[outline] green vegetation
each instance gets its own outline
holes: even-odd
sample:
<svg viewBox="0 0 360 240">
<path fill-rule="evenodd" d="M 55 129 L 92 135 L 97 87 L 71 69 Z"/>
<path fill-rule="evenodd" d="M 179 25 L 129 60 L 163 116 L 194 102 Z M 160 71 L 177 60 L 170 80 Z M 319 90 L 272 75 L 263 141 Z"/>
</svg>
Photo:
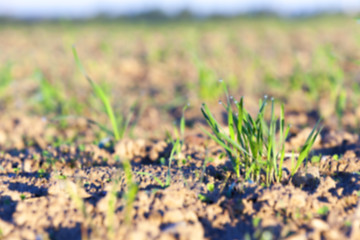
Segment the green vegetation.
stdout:
<svg viewBox="0 0 360 240">
<path fill-rule="evenodd" d="M 223 87 L 226 94 L 226 105 L 222 103 L 227 113 L 229 135 L 224 131 L 211 113 L 207 105 L 203 104 L 201 110 L 207 122 L 211 128 L 213 134 L 203 129 L 204 132 L 224 148 L 231 161 L 237 177 L 240 178 L 241 172 L 245 174 L 244 178 L 254 180 L 259 182 L 262 169 L 266 174 L 265 182 L 269 185 L 274 180 L 280 182 L 282 178 L 282 166 L 285 155 L 285 143 L 289 130 L 289 125 L 285 129 L 284 107 L 282 104 L 281 108 L 279 122 L 279 128 L 277 128 L 277 120 L 275 113 L 274 99 L 271 99 L 271 117 L 268 125 L 265 119 L 265 110 L 268 101 L 266 97 L 260 103 L 258 114 L 255 119 L 252 117 L 244 107 L 243 98 L 238 102 L 229 96 L 226 85 L 222 82 Z M 312 146 L 320 131 L 317 123 L 308 137 L 305 143 L 301 149 L 295 166 L 292 170 L 292 175 L 297 171 L 309 154 Z M 279 138 L 275 137 L 279 131 Z M 234 111 L 232 105 L 236 105 Z"/>
<path fill-rule="evenodd" d="M 116 176 L 113 180 L 113 185 L 112 183 L 111 191 L 106 194 L 109 194 L 107 212 L 105 218 L 105 224 L 107 228 L 107 235 L 108 239 L 115 239 L 115 231 L 116 223 L 115 219 L 116 209 L 116 205 L 118 197 L 118 191 L 120 187 L 120 181 L 118 176 Z"/>
<path fill-rule="evenodd" d="M 324 207 L 319 208 L 317 211 L 318 214 L 324 216 L 328 214 L 329 210 L 330 209 L 326 206 L 322 206 Z"/>
<path fill-rule="evenodd" d="M 155 180 L 162 188 L 169 187 L 166 185 L 166 181 L 164 184 L 161 179 L 157 177 L 150 173 L 144 172 L 137 172 L 137 174 L 142 175 L 149 176 Z"/>
<path fill-rule="evenodd" d="M 213 192 L 215 189 L 215 187 L 213 183 L 208 183 L 206 186 L 208 191 L 211 192 Z"/>
<path fill-rule="evenodd" d="M 100 128 L 108 133 L 112 133 L 112 134 L 116 141 L 122 139 L 127 129 L 129 124 L 132 117 L 132 112 L 126 116 L 120 115 L 115 115 L 113 108 L 110 102 L 110 97 L 105 94 L 104 90 L 89 77 L 80 61 L 75 47 L 73 45 L 73 54 L 77 65 L 81 72 L 85 77 L 90 84 L 95 94 L 101 101 L 104 107 L 112 127 L 112 132 L 104 126 L 98 123 L 97 124 Z"/>
<path fill-rule="evenodd" d="M 355 42 L 359 45 L 360 28 L 356 29 L 348 19 L 329 19 L 320 17 L 312 20 L 294 19 L 285 21 L 270 17 L 258 17 L 163 23 L 127 22 L 108 22 L 39 23 L 22 26 L 19 22 L 18 29 L 0 27 L 4 37 L 10 36 L 15 45 L 31 50 L 31 54 L 15 49 L 10 43 L 0 60 L 0 119 L 0 156 L 4 166 L 0 166 L 3 177 L 24 181 L 33 176 L 40 178 L 35 181 L 42 195 L 42 186 L 54 180 L 70 195 L 75 214 L 82 216 L 81 229 L 83 238 L 96 238 L 98 233 L 106 239 L 116 239 L 119 234 L 136 230 L 140 219 L 151 220 L 160 213 L 163 217 L 159 226 L 160 234 L 173 232 L 174 226 L 165 222 L 165 213 L 171 206 L 165 205 L 165 210 L 151 209 L 145 213 L 140 209 L 147 198 L 155 209 L 159 200 L 183 183 L 186 196 L 182 205 L 199 200 L 205 205 L 214 203 L 227 212 L 209 209 L 218 220 L 224 214 L 235 224 L 245 213 L 244 226 L 250 227 L 245 239 L 272 239 L 278 236 L 262 226 L 264 214 L 250 213 L 260 208 L 268 212 L 267 205 L 253 205 L 252 186 L 257 190 L 275 183 L 274 192 L 291 181 L 294 174 L 300 171 L 306 173 L 308 161 L 320 169 L 321 181 L 324 173 L 332 177 L 340 188 L 343 180 L 340 169 L 352 169 L 353 162 L 343 162 L 341 154 L 326 155 L 333 150 L 348 150 L 346 145 L 355 143 L 356 131 L 346 131 L 360 128 L 360 85 L 358 79 L 358 63 Z M 291 222 L 305 222 L 307 232 L 307 225 L 314 216 L 325 219 L 330 207 L 324 206 L 316 210 L 294 206 L 296 211 L 283 207 L 271 213 L 282 227 Z M 317 149 L 316 155 L 310 152 L 322 129 L 319 118 L 326 129 L 318 146 L 330 149 Z M 140 141 L 120 141 L 128 136 L 132 138 L 134 125 Z M 20 205 L 32 200 L 20 192 Z M 141 184 L 141 190 L 134 177 L 152 179 Z M 304 138 L 302 130 L 310 125 L 314 129 Z M 188 224 L 189 217 L 184 215 L 187 227 L 197 227 L 198 223 Z M 75 42 L 81 42 L 81 50 L 69 47 Z M 38 47 L 39 36 L 45 37 L 44 46 Z M 268 189 L 259 193 L 261 198 L 269 193 Z M 281 201 L 269 207 L 287 204 L 287 201 Z M 146 117 L 137 122 L 143 109 Z M 198 126 L 203 126 L 204 135 L 198 133 Z M 306 183 L 299 188 L 317 187 Z M 189 100 L 195 107 L 183 106 Z M 89 125 L 98 127 L 101 131 L 94 131 Z M 112 171 L 120 171 L 125 177 L 119 176 Z M 4 198 L 4 203 L 13 204 L 10 200 Z M 92 226 L 92 219 L 101 226 Z M 72 52 L 75 62 L 69 61 Z M 261 98 L 265 93 L 274 96 Z M 281 228 L 281 237 L 287 237 Z M 347 193 L 349 185 L 341 191 Z M 167 135 L 163 145 L 164 131 Z M 345 133 L 336 136 L 339 130 Z M 339 166 L 335 172 L 334 164 Z M 203 214 L 195 211 L 196 216 Z M 103 208 L 103 199 L 107 208 Z"/>
<path fill-rule="evenodd" d="M 215 71 L 207 66 L 202 62 L 200 60 L 196 59 L 194 64 L 197 70 L 198 76 L 198 82 L 197 91 L 199 95 L 200 99 L 207 100 L 213 100 L 213 99 L 218 97 L 221 93 L 221 89 L 217 88 L 217 80 L 219 79 Z"/>
<path fill-rule="evenodd" d="M 2 100 L 3 96 L 4 96 L 7 89 L 13 79 L 12 74 L 12 63 L 8 62 L 7 63 L 1 66 L 0 69 L 0 100 Z"/>
<path fill-rule="evenodd" d="M 133 209 L 133 204 L 136 198 L 138 190 L 138 186 L 136 182 L 134 182 L 132 172 L 131 165 L 129 161 L 124 161 L 123 166 L 124 171 L 126 180 L 127 190 L 124 195 L 125 205 L 124 212 L 125 210 L 125 224 L 129 224 L 131 220 L 131 213 Z"/>
</svg>

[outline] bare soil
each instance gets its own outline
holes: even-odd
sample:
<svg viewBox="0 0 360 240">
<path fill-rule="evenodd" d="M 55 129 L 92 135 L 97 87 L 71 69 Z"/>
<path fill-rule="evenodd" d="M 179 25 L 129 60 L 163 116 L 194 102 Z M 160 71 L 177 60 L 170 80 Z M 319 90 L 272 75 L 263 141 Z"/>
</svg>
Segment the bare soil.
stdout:
<svg viewBox="0 0 360 240">
<path fill-rule="evenodd" d="M 17 60 L 11 72 L 14 80 L 0 98 L 0 239 L 7 239 L 188 239 L 260 239 L 317 240 L 360 239 L 360 145 L 358 137 L 358 108 L 347 109 L 341 120 L 343 127 L 339 127 L 333 112 L 322 122 L 324 129 L 314 145 L 314 149 L 306 164 L 294 176 L 290 176 L 291 158 L 285 158 L 282 182 L 268 186 L 236 178 L 231 170 L 232 166 L 221 148 L 201 131 L 200 127 L 206 127 L 200 111 L 201 99 L 197 96 L 193 84 L 198 76 L 185 49 L 195 41 L 210 66 L 220 66 L 219 72 L 233 72 L 246 81 L 235 96 L 245 95 L 246 103 L 250 110 L 256 111 L 259 96 L 266 89 L 259 79 L 266 75 L 257 64 L 234 54 L 234 48 L 241 54 L 249 48 L 272 67 L 276 66 L 280 78 L 286 78 L 298 61 L 306 67 L 311 65 L 310 57 L 317 45 L 329 43 L 334 44 L 345 57 L 342 66 L 348 78 L 358 80 L 358 71 L 353 60 L 358 57 L 355 38 L 348 37 L 356 28 L 345 20 L 334 21 L 331 27 L 316 20 L 313 28 L 304 23 L 293 30 L 289 26 L 284 30 L 279 26 L 257 25 L 256 31 L 244 24 L 239 27 L 231 21 L 236 31 L 232 37 L 242 41 L 244 48 L 229 43 L 231 38 L 223 40 L 223 25 L 212 28 L 204 26 L 168 29 L 169 34 L 158 28 L 151 29 L 151 35 L 140 25 L 114 33 L 115 27 L 75 25 L 73 29 L 67 29 L 62 25 L 15 25 L 13 29 L 11 24 L 0 27 L 0 63 Z M 101 104 L 92 96 L 89 85 L 76 70 L 69 47 L 73 42 L 80 43 L 79 52 L 93 80 L 107 79 L 115 108 L 128 109 L 139 97 L 145 109 L 135 109 L 139 117 L 134 128 L 121 140 L 108 147 L 106 135 L 86 119 L 93 119 L 100 123 L 108 122 L 106 115 L 100 110 Z M 322 111 L 328 109 L 327 93 L 319 97 L 319 101 L 306 99 L 302 93 L 293 92 L 286 100 L 286 121 L 292 125 L 286 145 L 286 152 L 296 151 L 303 144 Z M 56 105 L 49 111 L 42 101 L 38 100 L 39 86 L 32 75 L 35 68 L 40 69 L 51 84 L 61 91 L 55 83 L 65 81 L 64 99 L 76 98 L 76 102 L 84 103 L 81 115 L 74 113 L 75 104 L 65 111 L 65 105 Z M 192 104 L 186 115 L 186 127 L 181 154 L 175 156 L 170 168 L 168 163 L 172 147 L 170 138 L 175 139 L 173 121 L 179 122 L 183 106 L 188 100 Z M 123 166 L 127 158 L 131 164 L 133 181 L 138 185 L 138 193 L 129 211 L 129 181 L 126 177 Z M 224 110 L 217 103 L 218 99 L 212 99 L 211 109 L 220 120 Z M 154 49 L 162 50 L 164 60 L 149 61 Z M 64 122 L 56 118 L 60 107 L 69 116 Z M 106 38 L 114 49 L 113 53 L 106 50 Z M 194 39 L 188 41 L 181 37 L 193 35 Z M 169 186 L 165 186 L 169 172 L 171 179 Z M 220 46 L 224 51 L 215 51 Z M 312 156 L 319 156 L 317 162 Z"/>
</svg>

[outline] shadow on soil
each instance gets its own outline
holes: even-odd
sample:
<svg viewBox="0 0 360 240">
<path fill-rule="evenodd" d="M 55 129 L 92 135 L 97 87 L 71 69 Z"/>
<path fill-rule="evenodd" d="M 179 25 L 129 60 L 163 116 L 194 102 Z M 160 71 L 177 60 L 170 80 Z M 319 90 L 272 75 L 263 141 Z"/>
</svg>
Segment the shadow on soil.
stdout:
<svg viewBox="0 0 360 240">
<path fill-rule="evenodd" d="M 34 186 L 30 184 L 25 183 L 21 183 L 17 182 L 16 183 L 5 181 L 4 184 L 8 184 L 8 189 L 13 191 L 17 191 L 21 193 L 27 192 L 33 194 L 37 197 L 41 196 L 45 196 L 49 193 L 48 192 L 47 188 Z"/>
<path fill-rule="evenodd" d="M 70 228 L 61 227 L 58 229 L 50 228 L 46 229 L 46 230 L 49 235 L 51 240 L 70 239 L 77 240 L 81 240 L 82 238 L 81 229 L 81 225 L 80 223 L 76 223 L 76 224 L 74 227 Z"/>
<path fill-rule="evenodd" d="M 360 175 L 357 173 L 352 173 L 340 172 L 333 177 L 336 181 L 336 188 L 330 190 L 333 196 L 335 196 L 339 199 L 345 196 L 349 196 L 353 194 L 354 191 L 360 191 Z M 337 192 L 337 190 L 342 188 L 343 190 L 340 196 Z"/>
<path fill-rule="evenodd" d="M 10 196 L 4 195 L 5 196 L 0 196 L 0 219 L 4 220 L 5 221 L 12 222 L 13 218 L 13 213 L 16 211 L 17 201 L 13 201 Z"/>
<path fill-rule="evenodd" d="M 252 224 L 252 220 L 251 216 L 247 215 L 241 215 L 242 220 L 237 222 L 239 223 L 233 225 L 231 224 L 227 224 L 222 228 L 215 228 L 213 227 L 211 222 L 207 219 L 203 218 L 199 219 L 204 227 L 205 233 L 205 238 L 212 239 L 252 239 L 254 238 L 253 234 L 255 230 Z M 275 234 L 280 230 L 274 229 L 266 229 L 269 231 Z"/>
</svg>

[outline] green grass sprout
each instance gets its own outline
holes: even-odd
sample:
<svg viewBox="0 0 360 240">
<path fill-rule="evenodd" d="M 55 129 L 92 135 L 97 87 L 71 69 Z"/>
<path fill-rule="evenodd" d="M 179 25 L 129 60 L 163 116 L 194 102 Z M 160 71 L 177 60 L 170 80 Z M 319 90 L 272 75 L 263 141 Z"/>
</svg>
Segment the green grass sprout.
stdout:
<svg viewBox="0 0 360 240">
<path fill-rule="evenodd" d="M 178 147 L 180 144 L 180 142 L 178 138 L 175 143 L 176 144 L 174 144 L 169 157 L 168 169 L 167 173 L 165 186 L 170 186 L 171 182 L 171 168 L 172 162 L 174 158 L 175 153 L 178 151 Z"/>
<path fill-rule="evenodd" d="M 243 98 L 240 98 L 239 102 L 235 100 L 229 95 L 226 84 L 222 82 L 223 88 L 226 95 L 226 104 L 220 102 L 224 107 L 227 113 L 227 120 L 228 134 L 224 131 L 211 113 L 207 105 L 203 104 L 201 108 L 202 113 L 211 129 L 212 133 L 204 129 L 203 130 L 208 136 L 224 148 L 232 163 L 234 171 L 238 179 L 243 172 L 245 180 L 250 179 L 259 182 L 262 170 L 266 173 L 265 181 L 268 186 L 274 179 L 279 183 L 282 178 L 282 167 L 285 156 L 285 142 L 289 132 L 290 126 L 285 127 L 285 120 L 284 105 L 281 106 L 280 115 L 279 119 L 275 115 L 275 100 L 271 98 L 271 112 L 269 124 L 265 119 L 265 112 L 268 102 L 267 95 L 260 101 L 258 115 L 254 119 L 244 107 Z M 307 157 L 320 131 L 318 128 L 319 122 L 318 122 L 308 137 L 304 145 L 301 149 L 295 166 L 292 170 L 292 175 L 296 172 Z"/>
<path fill-rule="evenodd" d="M 153 174 L 146 172 L 137 172 L 137 174 L 142 175 L 148 176 L 151 177 L 163 188 L 166 186 L 166 183 L 163 183 L 160 178 L 157 177 Z"/>
<path fill-rule="evenodd" d="M 130 161 L 126 160 L 123 164 L 123 169 L 124 169 L 127 187 L 127 192 L 126 192 L 124 197 L 125 201 L 125 210 L 124 208 L 125 214 L 125 224 L 129 224 L 131 220 L 131 213 L 133 209 L 133 204 L 136 198 L 138 191 L 138 187 L 137 183 L 133 181 L 132 171 Z"/>
<path fill-rule="evenodd" d="M 109 97 L 107 96 L 102 88 L 92 80 L 85 70 L 79 59 L 75 46 L 72 47 L 72 48 L 75 61 L 77 65 L 81 72 L 85 77 L 90 84 L 95 94 L 101 101 L 105 109 L 107 115 L 110 121 L 112 128 L 112 134 L 116 141 L 121 140 L 123 137 L 132 117 L 132 113 L 128 114 L 127 118 L 121 115 L 115 116 L 113 108 L 111 105 Z"/>
<path fill-rule="evenodd" d="M 111 189 L 112 190 L 106 194 L 109 194 L 108 205 L 107 212 L 105 218 L 105 224 L 107 228 L 107 235 L 108 239 L 115 239 L 115 222 L 116 204 L 118 197 L 118 189 L 120 188 L 120 184 L 119 177 L 117 176 L 111 181 L 113 181 Z"/>
</svg>

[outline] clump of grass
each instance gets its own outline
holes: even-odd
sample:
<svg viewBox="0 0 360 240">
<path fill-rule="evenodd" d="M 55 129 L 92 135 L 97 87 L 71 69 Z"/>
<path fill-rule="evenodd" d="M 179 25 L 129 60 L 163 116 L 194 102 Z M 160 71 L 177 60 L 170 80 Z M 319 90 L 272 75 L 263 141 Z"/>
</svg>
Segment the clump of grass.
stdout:
<svg viewBox="0 0 360 240">
<path fill-rule="evenodd" d="M 201 110 L 207 122 L 212 130 L 213 134 L 203 129 L 206 134 L 224 148 L 232 163 L 234 171 L 238 179 L 243 174 L 246 180 L 250 179 L 259 182 L 261 173 L 265 171 L 265 181 L 268 186 L 273 181 L 280 182 L 282 178 L 282 166 L 285 156 L 285 141 L 289 132 L 289 126 L 285 127 L 285 121 L 284 106 L 282 104 L 279 119 L 275 115 L 275 102 L 273 98 L 270 100 L 271 104 L 271 113 L 270 121 L 267 123 L 265 119 L 265 112 L 268 101 L 266 96 L 260 103 L 260 107 L 256 118 L 253 118 L 244 107 L 242 97 L 239 102 L 233 99 L 228 93 L 226 85 L 223 81 L 222 83 L 227 99 L 226 104 L 221 103 L 224 107 L 227 113 L 229 134 L 224 131 L 214 117 L 206 104 L 203 104 Z M 318 134 L 319 135 L 318 122 L 308 137 L 305 143 L 301 149 L 295 165 L 292 171 L 292 175 L 296 172 L 308 156 Z"/>
<path fill-rule="evenodd" d="M 117 141 L 122 139 L 129 125 L 131 119 L 133 115 L 132 111 L 126 116 L 120 115 L 115 115 L 112 105 L 111 105 L 109 96 L 105 92 L 98 84 L 94 82 L 86 72 L 83 66 L 80 61 L 75 47 L 72 48 L 75 61 L 77 65 L 80 70 L 90 84 L 95 94 L 101 101 L 105 109 L 107 115 L 110 121 L 112 128 L 112 132 L 104 126 L 98 123 L 96 123 L 101 129 L 108 133 L 111 132 L 115 140 Z"/>
</svg>

